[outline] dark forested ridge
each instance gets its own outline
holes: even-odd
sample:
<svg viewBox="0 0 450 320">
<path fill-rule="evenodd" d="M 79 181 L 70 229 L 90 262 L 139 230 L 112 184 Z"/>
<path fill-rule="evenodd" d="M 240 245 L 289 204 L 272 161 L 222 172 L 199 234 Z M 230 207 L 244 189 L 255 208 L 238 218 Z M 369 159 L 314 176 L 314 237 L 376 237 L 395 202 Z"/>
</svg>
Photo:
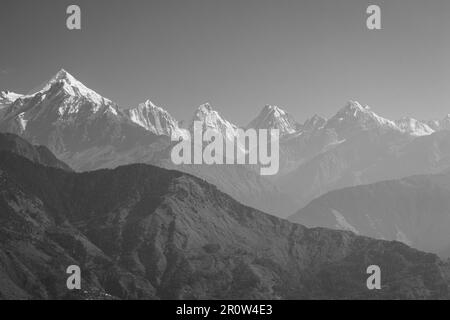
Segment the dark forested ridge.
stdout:
<svg viewBox="0 0 450 320">
<path fill-rule="evenodd" d="M 242 205 L 203 180 L 180 172 L 167 170 L 148 165 L 134 165 L 83 173 L 75 173 L 40 165 L 10 152 L 2 151 L 0 157 L 0 297 L 4 299 L 18 298 L 35 299 L 58 298 L 184 299 L 291 299 L 448 298 L 449 266 L 435 255 L 418 251 L 398 242 L 389 242 L 357 236 L 353 233 L 319 228 L 309 229 Z M 82 272 L 82 290 L 71 292 L 66 287 L 66 268 L 70 265 L 80 265 Z M 373 264 L 379 265 L 382 271 L 382 289 L 370 291 L 366 286 L 366 267 Z"/>
</svg>

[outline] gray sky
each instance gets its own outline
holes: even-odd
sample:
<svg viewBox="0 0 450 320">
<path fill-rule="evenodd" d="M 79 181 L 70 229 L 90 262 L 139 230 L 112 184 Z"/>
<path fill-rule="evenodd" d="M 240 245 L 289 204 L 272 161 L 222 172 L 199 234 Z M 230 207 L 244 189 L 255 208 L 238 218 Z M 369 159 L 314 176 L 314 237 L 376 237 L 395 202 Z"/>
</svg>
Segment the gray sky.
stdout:
<svg viewBox="0 0 450 320">
<path fill-rule="evenodd" d="M 275 104 L 284 108 L 300 121 L 316 113 L 330 117 L 350 98 L 372 106 L 378 114 L 391 118 L 410 116 L 418 118 L 441 118 L 450 112 L 450 1 L 446 0 L 275 0 L 131 0 L 127 1 L 107 0 L 83 1 L 48 0 L 2 0 L 0 14 L 0 89 L 26 92 L 42 83 L 63 67 L 85 84 L 124 107 L 134 106 L 148 98 L 167 109 L 178 119 L 188 119 L 199 104 L 209 101 L 227 118 L 241 125 L 248 123 L 265 104 Z M 82 10 L 82 31 L 68 31 L 65 26 L 65 9 L 70 4 L 79 4 Z M 383 30 L 371 31 L 366 28 L 366 9 L 369 4 L 380 4 Z"/>
</svg>

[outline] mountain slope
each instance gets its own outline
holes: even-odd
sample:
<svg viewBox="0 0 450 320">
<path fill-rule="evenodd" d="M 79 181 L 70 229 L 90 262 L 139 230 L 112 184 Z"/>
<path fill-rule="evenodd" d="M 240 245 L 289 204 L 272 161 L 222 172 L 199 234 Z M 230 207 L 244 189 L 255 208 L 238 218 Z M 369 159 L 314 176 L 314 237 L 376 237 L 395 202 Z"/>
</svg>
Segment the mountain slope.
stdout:
<svg viewBox="0 0 450 320">
<path fill-rule="evenodd" d="M 22 97 L 22 95 L 9 91 L 1 91 L 0 94 L 0 121 L 6 111 L 7 107 L 8 107 L 18 99 L 21 97 Z"/>
<path fill-rule="evenodd" d="M 4 298 L 106 298 L 116 297 L 127 299 L 177 298 L 192 299 L 271 299 L 414 298 L 448 298 L 448 267 L 434 255 L 417 251 L 397 242 L 387 242 L 356 236 L 348 232 L 306 228 L 241 205 L 209 184 L 186 174 L 145 165 L 136 165 L 84 173 L 70 173 L 62 170 L 40 166 L 9 152 L 0 152 L 0 296 Z M 74 263 L 82 268 L 82 292 L 70 293 L 66 288 L 66 267 Z M 369 291 L 366 287 L 366 267 L 376 263 L 383 271 L 382 290 Z"/>
<path fill-rule="evenodd" d="M 214 130 L 218 132 L 226 139 L 233 140 L 236 136 L 238 127 L 221 116 L 218 111 L 216 111 L 210 103 L 205 103 L 197 108 L 192 118 L 191 123 L 189 127 L 192 136 L 194 129 L 194 123 L 198 122 L 202 124 L 202 130 Z"/>
<path fill-rule="evenodd" d="M 288 217 L 297 207 L 295 202 L 281 191 L 273 182 L 256 172 L 249 166 L 243 165 L 173 165 L 169 160 L 162 163 L 158 163 L 158 166 L 169 169 L 181 171 L 198 177 L 218 187 L 218 189 L 244 204 L 282 218 Z"/>
<path fill-rule="evenodd" d="M 8 151 L 19 155 L 32 161 L 40 164 L 46 166 L 58 168 L 69 171 L 73 171 L 70 167 L 63 162 L 59 160 L 44 146 L 34 146 L 29 143 L 25 140 L 16 135 L 5 133 L 0 133 L 0 151 Z"/>
<path fill-rule="evenodd" d="M 139 145 L 148 148 L 154 143 L 168 137 L 160 137 L 132 122 L 126 113 L 119 109 L 117 105 L 85 86 L 64 70 L 61 70 L 35 94 L 21 97 L 8 107 L 0 124 L 0 131 L 18 134 L 34 144 L 45 145 L 60 158 L 77 170 L 92 169 L 92 164 L 116 157 L 119 153 Z M 88 154 L 92 157 L 84 157 Z"/>
<path fill-rule="evenodd" d="M 258 116 L 248 124 L 247 128 L 258 129 L 278 129 L 281 137 L 286 134 L 291 134 L 298 131 L 302 127 L 295 120 L 292 116 L 277 106 L 273 106 L 267 105 L 262 110 Z"/>
<path fill-rule="evenodd" d="M 173 118 L 167 111 L 162 108 L 155 105 L 151 101 L 147 100 L 147 101 L 141 104 L 135 108 L 128 109 L 127 112 L 131 120 L 135 123 L 141 126 L 147 130 L 152 132 L 158 135 L 165 135 L 176 139 L 179 137 L 184 137 L 185 135 L 182 129 L 180 129 L 178 125 L 178 121 Z"/>
<path fill-rule="evenodd" d="M 414 176 L 399 180 L 386 181 L 332 191 L 312 201 L 306 206 L 290 217 L 290 220 L 311 227 L 317 226 L 350 230 L 359 234 L 376 238 L 390 240 L 398 240 L 421 250 L 447 255 L 450 248 L 450 236 L 448 232 L 450 225 L 450 174 L 446 174 Z"/>
</svg>

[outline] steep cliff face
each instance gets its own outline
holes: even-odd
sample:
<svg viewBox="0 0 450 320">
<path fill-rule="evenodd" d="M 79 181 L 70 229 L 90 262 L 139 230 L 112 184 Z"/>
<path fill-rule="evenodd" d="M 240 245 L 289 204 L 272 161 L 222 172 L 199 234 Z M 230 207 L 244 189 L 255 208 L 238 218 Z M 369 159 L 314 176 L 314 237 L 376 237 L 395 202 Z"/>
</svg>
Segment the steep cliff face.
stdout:
<svg viewBox="0 0 450 320">
<path fill-rule="evenodd" d="M 186 174 L 146 165 L 134 165 L 85 173 L 74 173 L 42 166 L 9 152 L 0 152 L 0 298 L 107 298 L 140 299 L 191 298 L 195 299 L 234 298 L 300 299 L 385 298 L 448 298 L 448 266 L 433 255 L 412 249 L 398 242 L 389 242 L 357 236 L 349 232 L 306 228 L 242 205 L 204 181 Z M 80 266 L 82 271 L 82 291 L 74 293 L 66 289 L 66 267 L 74 264 Z M 366 287 L 366 267 L 373 264 L 380 265 L 382 272 L 382 290 L 369 291 Z"/>
</svg>

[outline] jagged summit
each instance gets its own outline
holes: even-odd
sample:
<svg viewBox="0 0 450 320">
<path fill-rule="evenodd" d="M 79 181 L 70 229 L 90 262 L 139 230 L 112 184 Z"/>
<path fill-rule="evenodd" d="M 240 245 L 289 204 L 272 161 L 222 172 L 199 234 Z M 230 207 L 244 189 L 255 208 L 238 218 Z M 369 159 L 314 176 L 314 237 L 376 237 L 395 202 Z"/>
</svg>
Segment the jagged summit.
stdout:
<svg viewBox="0 0 450 320">
<path fill-rule="evenodd" d="M 8 109 L 15 101 L 24 96 L 7 90 L 0 92 L 0 120 L 1 120 Z"/>
<path fill-rule="evenodd" d="M 353 134 L 355 130 L 369 130 L 373 129 L 382 130 L 399 130 L 394 121 L 382 117 L 373 112 L 369 106 L 363 106 L 357 101 L 351 100 L 342 108 L 327 122 L 326 127 L 333 129 L 341 136 L 344 137 Z"/>
<path fill-rule="evenodd" d="M 122 142 L 133 132 L 139 132 L 141 128 L 135 128 L 123 111 L 119 109 L 117 105 L 87 87 L 64 69 L 61 69 L 34 94 L 24 96 L 4 110 L 0 126 L 0 130 L 17 134 L 40 144 L 45 145 L 59 156 L 66 153 L 76 151 L 106 142 L 117 145 Z"/>
<path fill-rule="evenodd" d="M 223 133 L 228 129 L 229 133 L 237 131 L 237 126 L 228 121 L 221 116 L 218 111 L 215 110 L 212 105 L 208 102 L 203 104 L 199 106 L 195 112 L 192 120 L 191 129 L 194 121 L 202 121 L 205 127 L 212 128 L 216 129 Z"/>
<path fill-rule="evenodd" d="M 72 96 L 80 97 L 84 97 L 99 105 L 102 104 L 108 104 L 112 103 L 111 100 L 105 98 L 93 90 L 87 87 L 68 72 L 64 69 L 60 69 L 42 88 L 35 93 L 45 94 L 46 92 L 59 89 Z"/>
<path fill-rule="evenodd" d="M 54 81 L 59 81 L 64 80 L 72 82 L 78 82 L 71 74 L 64 69 L 63 68 L 59 70 L 52 79 Z"/>
<path fill-rule="evenodd" d="M 279 107 L 274 105 L 266 105 L 261 111 L 259 115 L 253 120 L 249 123 L 248 128 L 261 129 L 279 129 L 280 136 L 287 134 L 291 134 L 299 130 L 300 126 L 291 115 Z"/>
<path fill-rule="evenodd" d="M 366 113 L 371 111 L 371 109 L 368 105 L 362 106 L 358 101 L 350 100 L 336 113 L 339 114 L 353 114 L 354 117 L 359 112 L 361 112 Z"/>
<path fill-rule="evenodd" d="M 0 95 L 1 97 L 5 97 L 11 95 L 15 95 L 17 94 L 13 92 L 8 90 L 2 90 L 1 92 L 0 90 Z"/>
<path fill-rule="evenodd" d="M 284 110 L 279 107 L 275 105 L 267 105 L 263 108 L 263 112 L 270 112 L 277 113 L 283 115 L 286 113 Z"/>
<path fill-rule="evenodd" d="M 436 131 L 427 124 L 425 123 L 417 120 L 413 118 L 405 117 L 403 118 L 395 121 L 396 124 L 401 131 L 415 136 L 418 136 L 429 135 Z"/>
<path fill-rule="evenodd" d="M 213 108 L 210 102 L 207 102 L 203 104 L 198 107 L 197 110 L 199 112 L 207 113 L 210 112 L 216 112 L 213 109 Z"/>
<path fill-rule="evenodd" d="M 153 109 L 163 110 L 166 111 L 161 107 L 160 107 L 153 102 L 152 100 L 148 99 L 147 100 L 139 105 L 141 107 L 143 107 Z"/>
<path fill-rule="evenodd" d="M 24 95 L 20 94 L 7 90 L 5 90 L 0 92 L 0 104 L 12 103 L 13 102 L 19 98 L 23 96 Z"/>
<path fill-rule="evenodd" d="M 172 136 L 176 138 L 180 137 L 185 135 L 184 130 L 180 129 L 177 120 L 167 111 L 163 108 L 156 105 L 150 100 L 146 100 L 145 102 L 140 104 L 137 107 L 126 110 L 131 120 L 132 121 L 147 130 L 159 135 L 163 135 Z"/>
</svg>

